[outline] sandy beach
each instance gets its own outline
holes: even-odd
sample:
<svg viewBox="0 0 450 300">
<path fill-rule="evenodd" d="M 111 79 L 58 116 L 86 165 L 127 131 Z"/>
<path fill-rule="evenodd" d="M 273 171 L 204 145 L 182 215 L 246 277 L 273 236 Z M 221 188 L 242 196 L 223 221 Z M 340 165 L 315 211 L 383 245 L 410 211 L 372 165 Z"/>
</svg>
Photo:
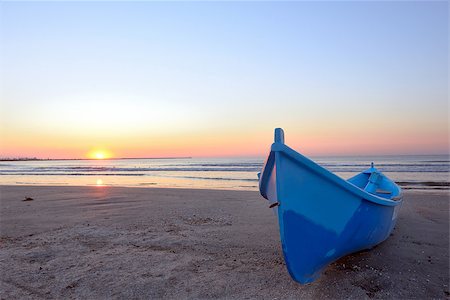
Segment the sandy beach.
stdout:
<svg viewBox="0 0 450 300">
<path fill-rule="evenodd" d="M 257 192 L 213 190 L 139 188 L 89 187 L 1 186 L 0 241 L 1 299 L 84 298 L 88 299 L 173 298 L 261 298 L 266 299 L 309 298 L 361 299 L 368 298 L 449 298 L 449 211 L 448 194 L 444 192 L 435 193 L 405 192 L 405 199 L 396 228 L 388 240 L 371 250 L 348 256 L 329 266 L 321 277 L 312 284 L 302 285 L 295 283 L 287 272 L 282 255 L 276 218 Z M 33 201 L 21 201 L 26 197 L 32 197 Z"/>
</svg>

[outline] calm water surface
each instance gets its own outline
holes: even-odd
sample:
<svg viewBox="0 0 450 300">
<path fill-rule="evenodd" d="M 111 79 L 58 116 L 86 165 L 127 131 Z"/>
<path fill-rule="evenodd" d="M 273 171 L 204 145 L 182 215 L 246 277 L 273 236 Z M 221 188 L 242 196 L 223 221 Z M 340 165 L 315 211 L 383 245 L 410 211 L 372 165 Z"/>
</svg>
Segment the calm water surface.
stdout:
<svg viewBox="0 0 450 300">
<path fill-rule="evenodd" d="M 10 161 L 0 162 L 0 184 L 17 185 L 74 185 L 97 186 L 171 187 L 213 189 L 257 190 L 258 184 L 256 173 L 260 171 L 263 164 L 263 158 L 193 158 L 191 159 L 132 159 L 110 160 L 71 160 L 49 161 Z M 434 190 L 448 190 L 450 186 L 450 163 L 449 156 L 377 156 L 362 157 L 313 157 L 314 160 L 327 169 L 346 179 L 368 168 L 372 160 L 376 167 L 399 184 L 405 189 Z"/>
</svg>

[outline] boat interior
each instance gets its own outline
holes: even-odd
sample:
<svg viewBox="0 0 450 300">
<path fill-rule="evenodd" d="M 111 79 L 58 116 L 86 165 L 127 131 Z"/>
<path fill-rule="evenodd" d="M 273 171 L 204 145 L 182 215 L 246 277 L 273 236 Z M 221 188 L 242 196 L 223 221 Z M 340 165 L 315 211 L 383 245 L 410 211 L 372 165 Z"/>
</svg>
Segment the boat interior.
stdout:
<svg viewBox="0 0 450 300">
<path fill-rule="evenodd" d="M 361 189 L 367 192 L 382 198 L 393 200 L 398 200 L 397 196 L 400 194 L 400 190 L 396 184 L 390 180 L 384 175 L 375 168 L 372 163 L 371 168 L 347 180 L 356 186 Z"/>
</svg>

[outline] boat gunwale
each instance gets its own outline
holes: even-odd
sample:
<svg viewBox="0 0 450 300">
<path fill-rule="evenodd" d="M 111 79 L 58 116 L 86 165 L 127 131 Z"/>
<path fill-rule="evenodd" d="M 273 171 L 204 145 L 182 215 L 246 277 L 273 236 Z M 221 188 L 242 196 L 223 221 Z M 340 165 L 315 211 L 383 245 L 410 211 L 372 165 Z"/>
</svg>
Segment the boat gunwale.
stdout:
<svg viewBox="0 0 450 300">
<path fill-rule="evenodd" d="M 265 162 L 261 172 L 260 174 L 259 185 L 259 189 L 261 194 L 264 198 L 268 199 L 266 192 L 267 188 L 268 180 L 268 171 L 272 172 L 275 160 L 275 155 L 271 151 L 268 156 Z M 269 170 L 268 166 L 270 166 Z"/>
<path fill-rule="evenodd" d="M 281 142 L 274 142 L 271 147 L 271 152 L 282 152 L 288 156 L 301 163 L 301 164 L 348 191 L 349 192 L 363 199 L 380 205 L 389 206 L 396 206 L 402 204 L 402 191 L 400 187 L 399 188 L 398 194 L 392 197 L 400 200 L 393 200 L 380 197 L 366 192 L 350 182 L 342 178 L 335 174 L 294 150 L 288 146 Z M 275 155 L 270 161 L 271 153 L 261 173 L 260 186 L 260 191 L 263 196 L 266 194 L 267 180 L 268 173 L 266 169 L 269 166 L 271 170 L 276 162 Z"/>
</svg>

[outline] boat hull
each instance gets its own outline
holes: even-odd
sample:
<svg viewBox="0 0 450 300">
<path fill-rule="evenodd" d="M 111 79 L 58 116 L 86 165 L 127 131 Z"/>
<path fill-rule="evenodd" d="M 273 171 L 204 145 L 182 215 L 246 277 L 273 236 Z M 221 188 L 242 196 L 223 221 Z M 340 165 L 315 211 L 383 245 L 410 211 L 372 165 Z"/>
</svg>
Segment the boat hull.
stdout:
<svg viewBox="0 0 450 300">
<path fill-rule="evenodd" d="M 288 147 L 281 142 L 275 141 L 260 177 L 260 192 L 275 207 L 278 217 L 283 253 L 288 270 L 293 279 L 303 284 L 314 281 L 325 267 L 332 262 L 345 255 L 365 249 L 369 249 L 386 239 L 394 228 L 401 199 L 395 201 L 379 198 L 365 192 L 350 183 L 331 173 L 316 164 Z"/>
</svg>

